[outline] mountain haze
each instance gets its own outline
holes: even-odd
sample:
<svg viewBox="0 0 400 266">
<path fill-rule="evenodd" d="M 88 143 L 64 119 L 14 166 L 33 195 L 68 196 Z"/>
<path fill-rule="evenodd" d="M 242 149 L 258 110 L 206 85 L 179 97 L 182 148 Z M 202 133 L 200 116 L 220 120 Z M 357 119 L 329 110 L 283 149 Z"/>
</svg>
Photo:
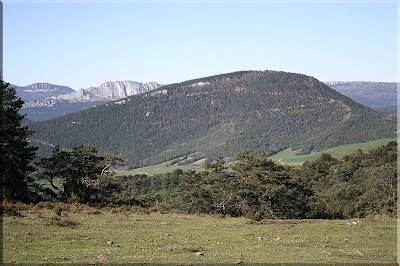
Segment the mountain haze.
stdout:
<svg viewBox="0 0 400 266">
<path fill-rule="evenodd" d="M 377 109 L 389 107 L 397 105 L 397 82 L 377 82 L 355 81 L 350 82 L 336 81 L 332 81 L 330 82 L 325 82 L 326 85 L 346 96 L 364 105 L 374 109 Z"/>
<path fill-rule="evenodd" d="M 389 106 L 391 107 L 387 107 L 378 109 L 375 110 L 378 111 L 380 113 L 387 115 L 393 116 L 397 116 L 397 108 L 398 110 L 397 106 Z"/>
<path fill-rule="evenodd" d="M 129 97 L 77 113 L 28 126 L 35 131 L 31 143 L 41 146 L 42 155 L 48 154 L 50 145 L 60 145 L 63 149 L 84 144 L 93 144 L 100 152 L 120 154 L 127 164 L 136 167 L 158 163 L 189 154 L 197 158 L 214 158 L 218 156 L 232 156 L 241 150 L 252 149 L 272 154 L 287 148 L 298 150 L 302 153 L 317 151 L 344 144 L 357 143 L 388 137 L 395 137 L 396 120 L 391 117 L 384 116 L 344 96 L 312 77 L 305 75 L 274 71 L 244 71 L 214 76 L 168 85 L 153 91 Z"/>
</svg>

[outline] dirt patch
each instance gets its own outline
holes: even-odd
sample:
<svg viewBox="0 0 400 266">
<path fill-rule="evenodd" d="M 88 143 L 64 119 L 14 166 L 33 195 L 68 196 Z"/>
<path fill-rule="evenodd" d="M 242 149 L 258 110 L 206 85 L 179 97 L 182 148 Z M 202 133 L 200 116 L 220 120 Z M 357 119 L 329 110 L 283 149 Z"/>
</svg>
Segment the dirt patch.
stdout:
<svg viewBox="0 0 400 266">
<path fill-rule="evenodd" d="M 84 241 L 89 240 L 96 239 L 95 237 L 88 235 L 69 235 L 64 237 L 63 236 L 63 240 L 72 241 Z"/>
<path fill-rule="evenodd" d="M 349 251 L 343 250 L 338 251 L 342 254 L 347 255 L 353 255 L 364 256 L 364 253 L 358 250 L 353 250 L 355 251 L 351 250 Z"/>
<path fill-rule="evenodd" d="M 260 225 L 288 225 L 305 224 L 319 224 L 317 223 L 319 222 L 310 220 L 311 221 L 303 220 L 299 221 L 287 220 L 264 220 L 260 221 L 251 221 L 247 222 L 247 224 Z"/>
<path fill-rule="evenodd" d="M 240 92 L 247 91 L 247 88 L 238 86 L 236 86 L 234 90 L 236 92 Z"/>
</svg>

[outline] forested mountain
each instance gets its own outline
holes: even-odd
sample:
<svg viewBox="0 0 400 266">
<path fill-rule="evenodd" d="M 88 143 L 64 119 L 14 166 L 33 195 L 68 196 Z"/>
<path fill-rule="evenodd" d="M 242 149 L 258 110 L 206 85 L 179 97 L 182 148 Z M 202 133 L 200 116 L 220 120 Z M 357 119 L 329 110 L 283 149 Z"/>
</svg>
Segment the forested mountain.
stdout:
<svg viewBox="0 0 400 266">
<path fill-rule="evenodd" d="M 316 79 L 305 75 L 274 71 L 243 71 L 197 79 L 165 86 L 153 91 L 129 97 L 77 113 L 71 114 L 55 119 L 29 125 L 35 132 L 32 138 L 32 144 L 41 146 L 41 155 L 49 155 L 50 145 L 58 145 L 67 149 L 84 144 L 92 144 L 102 153 L 120 154 L 129 166 L 137 167 L 154 164 L 188 154 L 198 157 L 215 158 L 219 156 L 232 156 L 242 150 L 252 149 L 270 154 L 289 148 L 307 153 L 345 144 L 363 142 L 388 137 L 395 137 L 396 121 L 393 117 L 384 116 L 342 95 Z"/>
<path fill-rule="evenodd" d="M 155 82 L 150 82 L 144 83 L 132 81 L 106 81 L 98 87 L 92 87 L 75 91 L 68 87 L 46 83 L 37 83 L 26 86 L 22 86 L 10 85 L 16 88 L 18 96 L 23 99 L 25 103 L 21 111 L 22 114 L 26 114 L 29 119 L 37 122 L 54 118 L 67 114 L 80 111 L 85 109 L 129 96 L 134 95 L 156 89 L 163 86 Z M 324 82 L 330 87 L 353 100 L 387 115 L 395 115 L 395 107 L 392 107 L 397 104 L 397 84 L 385 82 L 349 82 L 334 81 L 330 82 Z"/>
<path fill-rule="evenodd" d="M 74 92 L 74 90 L 69 87 L 65 86 L 56 85 L 48 83 L 36 83 L 26 86 L 19 86 L 10 84 L 10 87 L 16 88 L 17 95 L 25 102 L 42 100 L 51 97 L 67 94 Z"/>
<path fill-rule="evenodd" d="M 153 90 L 162 86 L 155 82 L 149 82 L 145 83 L 133 81 L 106 81 L 98 87 L 91 87 L 87 89 L 82 89 L 75 91 L 69 88 L 55 85 L 47 84 L 47 87 L 44 86 L 45 83 L 30 85 L 29 90 L 19 90 L 20 94 L 19 95 L 25 102 L 25 103 L 21 111 L 22 114 L 26 114 L 27 118 L 37 122 L 58 117 L 70 113 L 76 112 L 98 105 L 129 96 L 134 95 Z M 34 95 L 27 94 L 28 91 L 35 91 Z M 37 87 L 41 87 L 40 92 L 38 89 L 34 90 Z M 60 90 L 63 88 L 67 88 L 69 89 Z M 36 99 L 32 96 L 36 95 Z"/>
<path fill-rule="evenodd" d="M 370 107 L 374 109 L 384 108 L 397 105 L 397 83 L 393 82 L 365 82 L 361 81 L 349 82 L 331 81 L 333 82 L 325 82 L 328 86 L 346 96 L 366 106 Z"/>
</svg>

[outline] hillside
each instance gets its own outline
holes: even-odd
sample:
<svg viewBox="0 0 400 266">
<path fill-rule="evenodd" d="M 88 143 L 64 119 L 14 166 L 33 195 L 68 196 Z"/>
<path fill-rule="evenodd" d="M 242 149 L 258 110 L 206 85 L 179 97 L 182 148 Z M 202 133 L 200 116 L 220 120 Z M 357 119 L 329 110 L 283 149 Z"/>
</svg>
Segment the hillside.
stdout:
<svg viewBox="0 0 400 266">
<path fill-rule="evenodd" d="M 328 86 L 353 100 L 371 108 L 376 109 L 388 107 L 397 105 L 397 83 L 393 82 L 366 82 L 362 81 L 348 82 L 332 81 L 334 82 L 325 82 Z"/>
<path fill-rule="evenodd" d="M 242 71 L 203 78 L 165 86 L 157 90 L 130 97 L 73 114 L 31 125 L 30 128 L 36 132 L 32 137 L 32 143 L 43 147 L 38 155 L 48 155 L 50 145 L 58 144 L 65 149 L 84 144 L 93 144 L 101 152 L 120 154 L 127 164 L 133 167 L 155 164 L 189 154 L 198 158 L 214 158 L 218 156 L 232 156 L 238 152 L 247 149 L 266 151 L 269 155 L 288 148 L 304 154 L 346 144 L 364 142 L 377 139 L 395 137 L 396 120 L 391 117 L 386 117 L 347 98 L 314 78 L 305 75 L 274 71 Z"/>
</svg>

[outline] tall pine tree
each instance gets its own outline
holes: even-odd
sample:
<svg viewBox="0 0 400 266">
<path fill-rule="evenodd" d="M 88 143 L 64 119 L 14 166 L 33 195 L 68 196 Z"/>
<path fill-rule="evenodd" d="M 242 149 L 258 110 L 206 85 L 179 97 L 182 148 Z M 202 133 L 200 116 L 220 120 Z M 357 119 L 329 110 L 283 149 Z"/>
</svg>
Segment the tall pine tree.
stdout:
<svg viewBox="0 0 400 266">
<path fill-rule="evenodd" d="M 9 87 L 9 84 L 1 80 L 0 88 L 1 86 L 0 100 L 1 104 L 0 115 L 0 152 L 1 156 L 0 167 L 1 178 L 0 183 L 2 195 L 0 200 L 19 201 L 29 201 L 28 188 L 28 173 L 35 169 L 28 164 L 34 158 L 36 148 L 29 146 L 29 137 L 32 133 L 25 126 L 20 125 L 24 116 L 18 113 L 24 102 L 17 96 L 14 88 Z"/>
</svg>

